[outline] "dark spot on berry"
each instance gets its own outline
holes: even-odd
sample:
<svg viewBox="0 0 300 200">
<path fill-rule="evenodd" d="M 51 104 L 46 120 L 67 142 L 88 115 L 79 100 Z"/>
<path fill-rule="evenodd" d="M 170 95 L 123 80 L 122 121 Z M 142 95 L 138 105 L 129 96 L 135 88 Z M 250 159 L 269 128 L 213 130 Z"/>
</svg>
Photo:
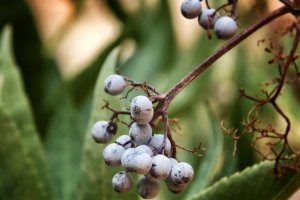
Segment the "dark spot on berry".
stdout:
<svg viewBox="0 0 300 200">
<path fill-rule="evenodd" d="M 107 88 L 110 88 L 111 86 L 111 82 L 110 80 L 107 84 Z"/>
<path fill-rule="evenodd" d="M 137 106 L 133 106 L 135 107 L 133 108 L 134 114 L 138 114 L 137 115 L 141 114 L 141 108 Z"/>
<path fill-rule="evenodd" d="M 187 177 L 182 177 L 182 180 L 186 183 L 187 183 L 191 180 Z"/>
<path fill-rule="evenodd" d="M 109 122 L 109 123 L 106 130 L 108 133 L 115 135 L 117 131 L 117 124 L 113 122 Z"/>
</svg>

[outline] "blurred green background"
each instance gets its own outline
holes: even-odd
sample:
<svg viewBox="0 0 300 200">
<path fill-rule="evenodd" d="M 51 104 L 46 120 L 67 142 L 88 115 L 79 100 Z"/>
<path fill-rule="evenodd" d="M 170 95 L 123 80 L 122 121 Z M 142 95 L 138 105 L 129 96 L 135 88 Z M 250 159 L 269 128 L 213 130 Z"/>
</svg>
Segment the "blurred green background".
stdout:
<svg viewBox="0 0 300 200">
<path fill-rule="evenodd" d="M 138 1 L 120 0 L 113 1 L 89 0 L 32 0 L 28 1 L 16 0 L 1 0 L 0 5 L 0 24 L 1 28 L 0 53 L 0 130 L 1 137 L 0 154 L 0 199 L 139 199 L 134 188 L 129 194 L 116 194 L 111 187 L 111 178 L 120 168 L 107 167 L 102 160 L 102 151 L 105 146 L 95 144 L 90 135 L 91 124 L 98 120 L 107 120 L 111 113 L 100 109 L 103 104 L 102 99 L 109 100 L 114 107 L 124 108 L 129 105 L 127 100 L 122 102 L 105 94 L 102 89 L 103 80 L 108 75 L 117 72 L 138 81 L 146 81 L 162 92 L 167 90 L 226 41 L 217 40 L 215 36 L 210 41 L 206 36 L 206 32 L 199 27 L 197 21 L 184 19 L 180 14 L 180 1 L 142 0 Z M 201 158 L 178 149 L 178 159 L 192 164 L 195 171 L 195 177 L 185 192 L 176 195 L 169 192 L 162 181 L 161 192 L 157 199 L 287 199 L 300 185 L 299 173 L 289 173 L 277 183 L 271 172 L 273 166 L 270 162 L 259 163 L 261 159 L 249 145 L 253 139 L 245 135 L 238 143 L 236 155 L 233 157 L 234 142 L 230 137 L 223 133 L 220 126 L 221 120 L 229 127 L 242 129 L 241 122 L 254 103 L 238 98 L 238 89 L 243 86 L 248 93 L 255 96 L 261 94 L 261 83 L 270 81 L 277 76 L 277 66 L 266 64 L 272 57 L 264 52 L 264 45 L 257 47 L 257 40 L 271 38 L 288 51 L 291 41 L 290 37 L 282 37 L 273 32 L 291 20 L 291 16 L 286 16 L 255 33 L 240 45 L 225 55 L 181 92 L 172 103 L 169 111 L 170 117 L 178 118 L 181 129 L 173 132 L 174 139 L 179 145 L 193 149 L 201 142 L 208 150 Z M 293 123 L 289 139 L 294 150 L 300 150 L 300 114 L 298 110 L 300 103 L 300 80 L 287 87 L 278 101 Z M 252 1 L 240 2 L 238 11 L 240 31 L 279 5 L 272 1 Z M 260 111 L 264 124 L 271 124 L 284 130 L 284 121 L 267 105 Z M 219 6 L 226 1 L 214 0 L 211 5 Z M 119 134 L 126 134 L 125 126 L 121 125 Z M 120 52 L 112 51 L 118 45 Z M 230 178 L 222 179 L 233 174 Z"/>
</svg>

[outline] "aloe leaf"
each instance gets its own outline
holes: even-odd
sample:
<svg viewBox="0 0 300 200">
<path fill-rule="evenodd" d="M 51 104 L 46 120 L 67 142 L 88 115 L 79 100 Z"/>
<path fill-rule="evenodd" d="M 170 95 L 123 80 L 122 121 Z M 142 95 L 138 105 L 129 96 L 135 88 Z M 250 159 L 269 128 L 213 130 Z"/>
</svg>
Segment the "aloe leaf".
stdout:
<svg viewBox="0 0 300 200">
<path fill-rule="evenodd" d="M 104 105 L 103 99 L 107 100 L 111 104 L 109 105 L 117 109 L 122 109 L 119 98 L 110 96 L 104 92 L 103 85 L 104 80 L 107 76 L 115 73 L 115 68 L 117 64 L 118 55 L 119 49 L 115 49 L 110 53 L 108 57 L 104 63 L 98 76 L 94 93 L 92 107 L 92 111 L 88 125 L 85 135 L 85 139 L 83 151 L 83 155 L 81 169 L 81 176 L 79 189 L 80 199 L 92 200 L 95 199 L 137 199 L 136 193 L 130 192 L 124 195 L 119 194 L 114 191 L 111 185 L 111 181 L 114 174 L 118 171 L 123 170 L 120 168 L 115 168 L 107 166 L 104 162 L 102 156 L 102 152 L 105 146 L 102 144 L 98 144 L 92 139 L 90 131 L 91 127 L 96 121 L 103 120 L 108 120 L 112 114 L 111 111 L 105 110 L 101 110 L 101 106 Z"/>
<path fill-rule="evenodd" d="M 229 177 L 224 178 L 217 182 L 215 184 L 192 198 L 194 200 L 210 200 L 220 199 L 224 200 L 241 199 L 245 200 L 262 199 L 272 199 L 279 194 L 284 194 L 285 197 L 289 197 L 300 185 L 300 178 L 299 174 L 291 173 L 287 174 L 282 178 L 277 181 L 275 175 L 271 172 L 274 166 L 274 162 L 266 161 L 247 168 L 240 173 L 236 173 Z M 290 188 L 284 187 L 291 183 L 293 183 Z"/>
<path fill-rule="evenodd" d="M 44 191 L 44 198 L 52 196 L 52 189 L 50 181 L 49 173 L 46 163 L 46 157 L 37 133 L 29 103 L 23 88 L 22 81 L 12 53 L 12 32 L 10 26 L 6 26 L 2 33 L 0 45 L 0 73 L 3 80 L 3 85 L 1 91 L 1 104 L 5 109 L 7 113 L 15 124 L 14 125 L 19 132 L 19 139 L 21 142 L 23 154 L 26 154 L 26 159 L 30 160 L 31 168 L 27 169 L 31 174 L 30 170 L 34 170 L 34 172 L 39 179 L 38 184 L 40 189 Z M 15 166 L 7 166 L 8 168 L 5 173 L 10 174 L 14 174 L 13 167 Z M 8 150 L 12 147 L 4 143 L 3 148 Z M 27 185 L 20 185 L 20 188 L 27 188 Z M 5 156 L 10 157 L 9 151 Z M 5 124 L 1 122 L 1 126 L 5 126 Z M 16 161 L 15 165 L 17 165 L 18 161 Z"/>
</svg>

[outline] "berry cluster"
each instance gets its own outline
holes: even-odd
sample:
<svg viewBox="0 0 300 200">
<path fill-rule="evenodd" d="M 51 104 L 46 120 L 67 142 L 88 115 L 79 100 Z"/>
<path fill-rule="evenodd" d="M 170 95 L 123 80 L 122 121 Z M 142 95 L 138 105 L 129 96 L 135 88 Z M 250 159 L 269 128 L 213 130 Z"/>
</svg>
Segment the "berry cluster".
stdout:
<svg viewBox="0 0 300 200">
<path fill-rule="evenodd" d="M 181 5 L 181 12 L 184 17 L 188 19 L 193 19 L 198 17 L 198 20 L 199 24 L 203 29 L 208 30 L 214 29 L 216 36 L 220 39 L 228 39 L 234 36 L 237 31 L 238 27 L 236 22 L 232 17 L 226 16 L 220 16 L 218 10 L 208 7 L 204 9 L 202 9 L 201 0 L 184 0 Z"/>
<path fill-rule="evenodd" d="M 129 126 L 129 131 L 128 135 L 121 135 L 112 143 L 106 146 L 103 151 L 103 158 L 106 164 L 110 166 L 123 166 L 124 171 L 116 173 L 112 179 L 112 184 L 115 191 L 121 193 L 128 192 L 133 186 L 132 173 L 144 176 L 137 182 L 137 193 L 143 198 L 149 199 L 157 196 L 160 190 L 160 180 L 164 181 L 171 192 L 178 193 L 182 192 L 193 177 L 194 173 L 192 166 L 184 162 L 178 162 L 176 159 L 172 158 L 171 151 L 172 146 L 170 141 L 165 134 L 153 134 L 152 128 L 150 123 L 154 115 L 154 111 L 152 101 L 146 96 L 137 96 L 131 100 L 130 110 L 129 114 L 131 119 Z M 98 143 L 108 143 L 117 132 L 117 124 L 112 120 L 110 121 L 99 121 L 94 124 L 91 130 L 93 139 Z M 122 76 L 113 74 L 105 79 L 104 86 L 104 90 L 111 95 L 119 95 L 125 90 L 126 82 Z"/>
</svg>

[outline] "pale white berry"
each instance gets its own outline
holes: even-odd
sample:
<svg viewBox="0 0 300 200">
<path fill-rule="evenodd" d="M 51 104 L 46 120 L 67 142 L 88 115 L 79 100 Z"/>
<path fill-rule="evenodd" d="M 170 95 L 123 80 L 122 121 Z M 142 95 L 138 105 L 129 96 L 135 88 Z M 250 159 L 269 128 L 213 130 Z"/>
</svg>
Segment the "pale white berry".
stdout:
<svg viewBox="0 0 300 200">
<path fill-rule="evenodd" d="M 151 148 L 149 146 L 145 145 L 140 145 L 135 148 L 138 152 L 138 154 L 145 153 L 149 154 L 152 158 L 153 154 L 153 152 Z"/>
<path fill-rule="evenodd" d="M 123 167 L 125 167 L 129 164 L 128 163 L 132 162 L 133 158 L 137 156 L 139 154 L 137 150 L 135 149 L 137 148 L 128 148 L 130 149 L 126 149 L 122 155 L 121 159 L 121 163 Z"/>
<path fill-rule="evenodd" d="M 201 2 L 198 0 L 184 0 L 181 5 L 181 12 L 184 17 L 190 19 L 196 18 L 197 16 L 201 14 L 202 9 Z"/>
<path fill-rule="evenodd" d="M 201 12 L 201 16 L 200 14 L 198 18 L 198 24 L 199 22 L 200 26 L 207 30 L 213 28 L 216 21 L 220 16 L 218 12 L 215 13 L 215 9 L 211 8 L 209 9 L 203 9 L 202 14 Z"/>
<path fill-rule="evenodd" d="M 178 164 L 178 161 L 177 160 L 173 158 L 169 158 L 169 159 L 171 163 L 172 167 L 177 164 Z"/>
<path fill-rule="evenodd" d="M 151 156 L 147 153 L 139 153 L 139 151 L 135 148 L 130 148 L 132 149 L 127 149 L 123 154 L 121 160 L 122 165 L 127 172 L 130 172 L 140 174 L 146 174 L 150 171 L 152 164 L 152 160 Z"/>
<path fill-rule="evenodd" d="M 169 190 L 174 193 L 180 193 L 184 191 L 187 185 L 186 183 L 177 183 L 173 181 L 168 177 L 166 180 L 166 184 Z"/>
<path fill-rule="evenodd" d="M 125 172 L 126 171 L 122 171 L 115 174 L 112 179 L 112 184 L 115 191 L 119 193 L 125 193 L 131 190 L 131 189 L 133 185 L 133 181 L 131 175 Z"/>
<path fill-rule="evenodd" d="M 126 85 L 124 78 L 122 76 L 115 74 L 114 74 L 107 77 L 104 82 L 104 89 L 108 94 L 113 95 L 118 95 L 122 93 Z"/>
<path fill-rule="evenodd" d="M 121 158 L 125 150 L 126 149 L 122 146 L 118 144 L 114 143 L 112 143 L 105 147 L 103 151 L 103 157 L 106 164 L 112 166 L 117 166 L 121 164 Z"/>
<path fill-rule="evenodd" d="M 147 199 L 151 199 L 155 197 L 159 194 L 160 190 L 160 186 L 158 181 L 151 179 L 146 178 L 148 177 L 144 177 L 140 179 L 137 185 L 137 189 L 138 193 L 142 198 Z"/>
<path fill-rule="evenodd" d="M 136 96 L 131 102 L 131 115 L 134 120 L 138 123 L 140 124 L 144 124 L 148 123 L 152 120 L 154 112 L 152 103 L 148 97 L 144 96 Z"/>
<path fill-rule="evenodd" d="M 162 147 L 164 138 L 164 135 L 160 134 L 155 134 L 151 139 L 149 143 L 149 147 L 151 148 L 155 155 L 156 154 L 158 153 L 157 150 L 158 150 Z M 169 155 L 171 150 L 171 144 L 169 139 L 167 138 L 166 137 L 166 141 L 163 153 L 166 155 Z"/>
<path fill-rule="evenodd" d="M 91 131 L 93 139 L 98 143 L 107 143 L 112 137 L 114 135 L 107 131 L 109 124 L 109 122 L 103 121 L 98 121 L 92 126 Z"/>
<path fill-rule="evenodd" d="M 238 29 L 236 21 L 230 17 L 226 16 L 223 16 L 218 19 L 215 24 L 214 27 L 215 32 L 218 38 L 223 39 L 228 39 L 234 36 Z"/>
<path fill-rule="evenodd" d="M 167 156 L 159 154 L 152 158 L 152 167 L 150 171 L 150 175 L 155 178 L 163 180 L 165 180 L 169 174 L 172 168 L 172 166 L 171 162 Z"/>
<path fill-rule="evenodd" d="M 118 137 L 115 142 L 116 143 L 122 146 L 126 149 L 128 149 L 134 147 L 134 145 L 132 141 L 131 140 L 130 136 L 128 135 L 122 135 Z"/>
<path fill-rule="evenodd" d="M 193 177 L 194 173 L 194 171 L 191 165 L 187 163 L 183 162 L 179 162 L 179 163 L 173 166 L 170 174 L 168 178 L 170 178 L 170 181 L 177 184 L 181 184 L 190 182 Z"/>
<path fill-rule="evenodd" d="M 130 126 L 129 133 L 130 137 L 137 145 L 148 144 L 152 136 L 152 129 L 150 125 L 148 123 L 144 124 L 139 124 L 135 122 Z"/>
</svg>

